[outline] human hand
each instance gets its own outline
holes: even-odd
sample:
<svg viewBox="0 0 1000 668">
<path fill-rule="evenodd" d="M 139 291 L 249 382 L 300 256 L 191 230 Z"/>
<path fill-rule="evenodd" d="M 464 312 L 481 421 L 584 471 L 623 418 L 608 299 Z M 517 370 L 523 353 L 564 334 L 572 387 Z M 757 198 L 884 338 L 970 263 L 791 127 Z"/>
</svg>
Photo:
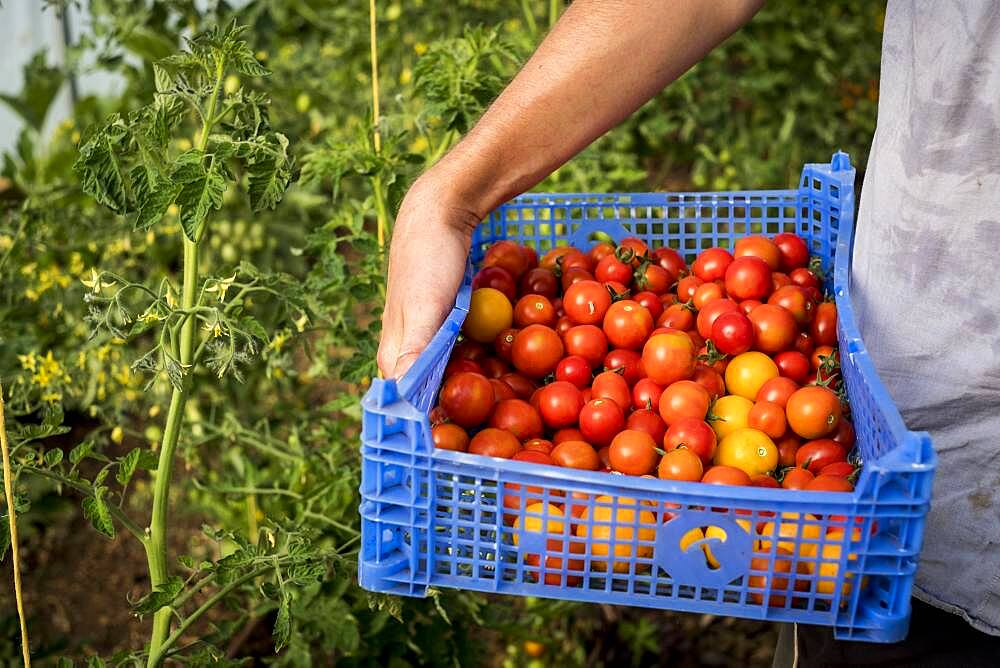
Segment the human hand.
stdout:
<svg viewBox="0 0 1000 668">
<path fill-rule="evenodd" d="M 390 249 L 386 303 L 382 319 L 382 332 L 377 358 L 380 370 L 386 378 L 400 378 L 411 366 L 433 337 L 453 307 L 456 295 L 463 279 L 473 232 L 481 217 L 463 202 L 447 179 L 443 180 L 429 172 L 415 182 L 404 198 L 395 222 Z"/>
</svg>

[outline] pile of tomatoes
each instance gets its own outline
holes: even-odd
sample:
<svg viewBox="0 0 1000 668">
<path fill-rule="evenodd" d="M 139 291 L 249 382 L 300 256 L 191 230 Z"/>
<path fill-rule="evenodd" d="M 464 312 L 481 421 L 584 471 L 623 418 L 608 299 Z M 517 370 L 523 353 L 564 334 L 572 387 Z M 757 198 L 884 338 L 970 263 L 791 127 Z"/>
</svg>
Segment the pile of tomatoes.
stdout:
<svg viewBox="0 0 1000 668">
<path fill-rule="evenodd" d="M 739 239 L 732 248 L 704 249 L 689 266 L 678 252 L 666 246 L 652 250 L 638 238 L 597 243 L 587 251 L 571 247 L 555 247 L 540 258 L 532 248 L 502 240 L 489 247 L 474 281 L 469 313 L 445 371 L 439 402 L 430 415 L 435 447 L 554 466 L 713 484 L 850 492 L 858 470 L 848 459 L 855 440 L 840 376 L 836 345 L 837 309 L 823 297 L 820 278 L 803 239 L 787 232 L 774 237 L 752 236 Z"/>
</svg>

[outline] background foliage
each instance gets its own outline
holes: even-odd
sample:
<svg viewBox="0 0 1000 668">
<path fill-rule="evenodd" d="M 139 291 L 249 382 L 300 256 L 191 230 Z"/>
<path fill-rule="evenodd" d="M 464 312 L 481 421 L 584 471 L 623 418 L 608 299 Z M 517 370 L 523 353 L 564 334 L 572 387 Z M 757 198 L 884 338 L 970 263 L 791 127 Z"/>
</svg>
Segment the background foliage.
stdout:
<svg viewBox="0 0 1000 668">
<path fill-rule="evenodd" d="M 240 574 L 265 559 L 300 554 L 310 567 L 286 583 L 280 567 L 242 583 L 185 635 L 183 656 L 192 666 L 255 657 L 269 665 L 566 665 L 616 663 L 676 665 L 768 663 L 774 631 L 752 623 L 443 591 L 425 601 L 370 597 L 354 585 L 353 562 L 357 547 L 358 400 L 373 372 L 383 271 L 373 220 L 380 205 L 394 210 L 413 176 L 444 153 L 466 131 L 541 38 L 561 4 L 491 1 L 379 3 L 383 147 L 378 155 L 371 145 L 367 2 L 256 0 L 236 11 L 220 1 L 203 13 L 193 0 L 91 0 L 94 33 L 72 47 L 66 67 L 51 67 L 43 53 L 30 62 L 25 91 L 3 100 L 27 122 L 15 151 L 4 157 L 0 205 L 0 365 L 18 471 L 16 481 L 35 655 L 128 664 L 141 658 L 152 605 L 142 552 L 123 538 L 123 516 L 143 527 L 171 381 L 166 373 L 143 375 L 135 364 L 156 343 L 151 332 L 93 327 L 93 294 L 105 294 L 103 271 L 149 286 L 178 281 L 183 212 L 170 207 L 158 225 L 138 230 L 87 195 L 73 165 L 93 128 L 115 113 L 127 118 L 155 98 L 154 62 L 177 52 L 184 37 L 238 20 L 255 59 L 273 73 L 264 79 L 252 66 L 226 76 L 223 91 L 266 107 L 270 126 L 288 138 L 292 186 L 275 210 L 251 211 L 251 199 L 227 188 L 205 238 L 204 271 L 222 281 L 250 263 L 283 278 L 278 292 L 301 294 L 301 300 L 261 298 L 254 306 L 259 338 L 238 373 L 201 373 L 179 448 L 170 552 L 186 582 L 239 564 Z M 787 186 L 796 180 L 802 162 L 824 160 L 839 147 L 863 166 L 874 129 L 882 8 L 878 2 L 769 4 L 749 25 L 663 93 L 540 185 L 539 190 L 725 189 Z M 52 137 L 40 135 L 49 103 L 66 78 L 96 68 L 117 73 L 124 85 L 118 97 L 82 97 Z M 198 145 L 199 120 L 190 112 L 172 119 L 164 155 L 176 157 Z M 8 587 L 0 587 L 0 664 L 19 655 Z M 0 557 L 9 583 L 6 519 L 0 526 Z M 529 657 L 526 639 L 545 643 L 541 658 Z M 194 590 L 189 601 L 200 604 L 207 593 Z"/>
</svg>

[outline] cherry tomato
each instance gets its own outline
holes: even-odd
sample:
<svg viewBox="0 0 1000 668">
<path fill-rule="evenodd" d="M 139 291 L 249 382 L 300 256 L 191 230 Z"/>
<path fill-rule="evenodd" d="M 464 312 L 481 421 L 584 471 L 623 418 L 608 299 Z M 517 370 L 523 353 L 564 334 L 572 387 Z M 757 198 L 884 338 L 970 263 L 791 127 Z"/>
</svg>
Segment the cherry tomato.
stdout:
<svg viewBox="0 0 1000 668">
<path fill-rule="evenodd" d="M 795 455 L 802 442 L 798 437 L 792 434 L 787 436 L 787 435 L 776 442 L 776 447 L 778 448 L 779 458 L 778 464 L 779 468 L 795 467 Z"/>
<path fill-rule="evenodd" d="M 644 409 L 635 410 L 629 415 L 625 425 L 626 429 L 641 431 L 649 434 L 657 444 L 663 441 L 667 428 L 666 425 L 655 409 Z"/>
<path fill-rule="evenodd" d="M 596 451 L 590 444 L 584 441 L 575 440 L 562 442 L 555 446 L 550 455 L 557 465 L 568 468 L 587 470 L 599 470 L 601 463 Z"/>
<path fill-rule="evenodd" d="M 839 443 L 846 449 L 849 450 L 854 446 L 856 438 L 854 426 L 849 420 L 842 418 L 839 423 L 836 434 L 832 438 Z"/>
<path fill-rule="evenodd" d="M 577 325 L 568 330 L 563 338 L 567 354 L 580 356 L 587 360 L 592 369 L 601 365 L 608 353 L 608 343 L 602 329 L 594 325 Z"/>
<path fill-rule="evenodd" d="M 508 399 L 514 399 L 518 398 L 513 389 L 503 381 L 496 378 L 490 378 L 489 380 L 494 392 L 495 403 Z"/>
<path fill-rule="evenodd" d="M 747 427 L 728 434 L 719 441 L 713 462 L 720 465 L 732 466 L 743 470 L 750 476 L 761 473 L 768 473 L 776 468 L 778 461 L 778 453 L 777 448 L 771 438 L 759 430 Z"/>
<path fill-rule="evenodd" d="M 604 359 L 604 369 L 611 371 L 619 371 L 625 380 L 627 385 L 632 386 L 645 376 L 645 372 L 642 364 L 642 357 L 637 351 L 621 349 L 617 349 L 609 352 Z"/>
<path fill-rule="evenodd" d="M 452 352 L 452 359 L 466 359 L 478 362 L 491 354 L 488 348 L 483 344 L 468 338 L 464 338 L 456 343 Z"/>
<path fill-rule="evenodd" d="M 501 240 L 493 244 L 487 249 L 483 261 L 483 267 L 498 266 L 508 271 L 516 283 L 528 271 L 530 262 L 529 258 L 522 250 L 518 243 L 507 240 Z"/>
<path fill-rule="evenodd" d="M 710 248 L 700 253 L 692 265 L 692 270 L 695 275 L 704 281 L 713 281 L 717 279 L 724 278 L 726 270 L 733 260 L 733 256 L 726 250 L 721 248 Z"/>
<path fill-rule="evenodd" d="M 781 272 L 772 272 L 772 290 L 776 291 L 784 287 L 791 285 L 791 280 L 789 276 Z"/>
<path fill-rule="evenodd" d="M 633 272 L 631 265 L 620 261 L 616 256 L 612 255 L 603 258 L 595 267 L 594 274 L 598 281 L 602 282 L 615 281 L 627 286 L 632 282 Z"/>
<path fill-rule="evenodd" d="M 556 381 L 541 388 L 538 392 L 539 411 L 546 426 L 552 429 L 558 429 L 575 425 L 583 405 L 582 397 L 580 392 L 573 384 L 563 381 Z"/>
<path fill-rule="evenodd" d="M 571 355 L 562 359 L 556 367 L 555 374 L 555 380 L 566 381 L 571 383 L 581 390 L 590 385 L 591 379 L 591 368 L 587 360 L 580 356 L 576 355 Z"/>
<path fill-rule="evenodd" d="M 831 346 L 817 346 L 810 357 L 809 364 L 812 371 L 820 371 L 826 365 L 828 366 L 833 365 L 832 369 L 829 368 L 822 373 L 822 380 L 837 374 L 835 369 L 839 368 L 839 356 L 838 351 Z"/>
<path fill-rule="evenodd" d="M 545 297 L 551 300 L 557 297 L 560 285 L 558 279 L 551 270 L 539 267 L 529 270 L 521 280 L 519 286 L 521 294 L 537 294 Z"/>
<path fill-rule="evenodd" d="M 751 486 L 752 482 L 750 477 L 745 471 L 731 466 L 721 465 L 715 465 L 706 469 L 702 477 L 701 482 L 709 484 L 741 486 Z"/>
<path fill-rule="evenodd" d="M 637 293 L 632 297 L 633 301 L 646 308 L 650 313 L 654 321 L 658 320 L 664 309 L 663 305 L 657 294 L 647 291 Z"/>
<path fill-rule="evenodd" d="M 817 476 L 805 486 L 805 490 L 814 491 L 839 492 L 853 492 L 854 486 L 849 480 L 841 476 L 825 475 L 822 474 Z"/>
<path fill-rule="evenodd" d="M 772 289 L 771 269 L 765 261 L 755 256 L 737 257 L 729 266 L 726 271 L 725 283 L 726 291 L 731 298 L 738 300 L 754 299 L 761 300 L 768 296 Z"/>
<path fill-rule="evenodd" d="M 444 371 L 443 376 L 446 379 L 461 372 L 471 372 L 485 375 L 483 372 L 482 366 L 478 363 L 469 359 L 461 358 L 454 358 L 449 362 Z"/>
<path fill-rule="evenodd" d="M 656 444 L 648 433 L 635 430 L 623 430 L 616 435 L 609 446 L 609 458 L 612 470 L 631 475 L 644 475 L 650 473 L 656 466 L 659 456 L 656 450 Z"/>
<path fill-rule="evenodd" d="M 815 344 L 818 346 L 826 345 L 833 346 L 837 345 L 837 312 L 836 305 L 831 302 L 823 302 L 817 306 L 815 315 L 810 328 L 810 333 Z"/>
<path fill-rule="evenodd" d="M 842 445 L 831 439 L 819 439 L 806 442 L 799 448 L 796 454 L 796 466 L 807 469 L 814 474 L 819 474 L 822 469 L 829 464 L 840 462 L 846 462 L 847 451 Z"/>
<path fill-rule="evenodd" d="M 599 398 L 590 401 L 582 407 L 579 417 L 579 428 L 586 441 L 595 445 L 602 446 L 610 444 L 615 435 L 625 427 L 625 420 L 623 411 L 615 402 L 609 399 Z"/>
<path fill-rule="evenodd" d="M 698 456 L 704 466 L 708 466 L 714 457 L 717 445 L 717 436 L 711 427 L 703 420 L 692 418 L 682 418 L 668 428 L 662 440 L 665 450 L 669 451 L 683 446 Z"/>
<path fill-rule="evenodd" d="M 821 290 L 821 283 L 818 277 L 810 270 L 804 267 L 800 267 L 789 272 L 789 276 L 794 284 L 798 285 L 805 288 L 813 288 L 817 290 Z"/>
<path fill-rule="evenodd" d="M 469 309 L 462 326 L 463 333 L 470 338 L 481 343 L 492 343 L 500 332 L 510 327 L 513 320 L 513 311 L 510 301 L 502 292 L 488 287 L 474 290 L 471 296 Z"/>
<path fill-rule="evenodd" d="M 614 254 L 616 250 L 614 244 L 606 241 L 602 241 L 595 244 L 591 249 L 588 254 L 592 263 L 596 266 L 603 258 Z"/>
<path fill-rule="evenodd" d="M 568 290 L 575 284 L 579 282 L 590 281 L 594 281 L 594 275 L 585 269 L 577 267 L 573 267 L 564 271 L 561 277 L 560 282 L 562 288 L 564 292 Z"/>
<path fill-rule="evenodd" d="M 537 438 L 526 441 L 523 445 L 523 451 L 536 451 L 545 454 L 549 454 L 555 445 L 550 440 Z"/>
<path fill-rule="evenodd" d="M 754 352 L 741 353 L 732 359 L 726 369 L 725 375 L 726 387 L 730 393 L 754 400 L 763 385 L 769 380 L 779 375 L 778 369 L 770 357 L 760 352 Z"/>
<path fill-rule="evenodd" d="M 514 435 L 505 430 L 489 427 L 480 431 L 471 439 L 468 449 L 468 453 L 510 459 L 521 450 L 521 443 Z"/>
<path fill-rule="evenodd" d="M 773 403 L 757 401 L 748 414 L 747 423 L 750 428 L 756 429 L 764 433 L 769 437 L 776 440 L 781 438 L 785 434 L 787 427 L 786 417 L 783 407 Z"/>
<path fill-rule="evenodd" d="M 558 335 L 552 328 L 538 324 L 532 324 L 519 331 L 516 336 L 511 350 L 513 363 L 519 372 L 533 378 L 541 378 L 552 372 L 564 353 L 564 345 Z"/>
<path fill-rule="evenodd" d="M 704 305 L 698 312 L 696 321 L 698 333 L 704 338 L 711 338 L 712 334 L 712 328 L 716 319 L 724 313 L 731 312 L 738 312 L 739 308 L 737 304 L 733 300 L 726 298 L 721 298 L 712 301 Z"/>
<path fill-rule="evenodd" d="M 648 264 L 636 271 L 634 281 L 636 288 L 640 291 L 648 291 L 658 295 L 667 292 L 673 282 L 673 278 L 668 271 L 656 264 Z"/>
<path fill-rule="evenodd" d="M 781 257 L 781 261 L 780 266 L 782 271 L 789 272 L 795 269 L 807 266 L 809 259 L 809 250 L 804 240 L 796 234 L 788 233 L 778 233 L 773 239 L 774 244 L 778 247 Z"/>
<path fill-rule="evenodd" d="M 751 477 L 751 485 L 756 487 L 771 488 L 780 488 L 780 485 L 772 475 L 768 474 L 758 474 Z"/>
<path fill-rule="evenodd" d="M 553 435 L 552 441 L 554 445 L 558 445 L 561 443 L 568 441 L 583 441 L 584 439 L 582 432 L 576 428 L 563 428 L 556 431 Z"/>
<path fill-rule="evenodd" d="M 678 298 L 682 301 L 686 302 L 692 300 L 697 289 L 700 286 L 705 282 L 695 276 L 687 276 L 678 280 L 677 291 Z"/>
<path fill-rule="evenodd" d="M 708 392 L 710 397 L 713 401 L 725 394 L 725 384 L 722 375 L 714 369 L 701 365 L 697 365 L 690 379 L 703 386 Z"/>
<path fill-rule="evenodd" d="M 836 394 L 827 388 L 819 386 L 808 386 L 799 389 L 789 397 L 786 406 L 786 413 L 789 426 L 796 434 L 807 440 L 820 439 L 836 432 L 841 418 L 841 408 L 839 399 Z"/>
<path fill-rule="evenodd" d="M 763 304 L 754 309 L 749 316 L 754 328 L 754 348 L 760 351 L 771 354 L 791 348 L 798 333 L 798 325 L 790 312 L 782 307 L 769 304 Z"/>
<path fill-rule="evenodd" d="M 665 246 L 657 249 L 653 252 L 652 257 L 658 264 L 669 272 L 675 282 L 683 272 L 687 271 L 687 265 L 682 255 L 672 248 Z"/>
<path fill-rule="evenodd" d="M 668 427 L 682 418 L 696 418 L 702 421 L 706 417 L 711 400 L 708 392 L 702 385 L 690 380 L 681 380 L 668 385 L 663 391 L 658 405 L 660 415 Z"/>
<path fill-rule="evenodd" d="M 693 349 L 699 350 L 706 345 L 706 339 L 699 334 L 696 330 L 690 330 L 685 332 L 691 341 Z"/>
<path fill-rule="evenodd" d="M 524 376 L 517 373 L 510 373 L 502 376 L 499 380 L 509 386 L 513 391 L 516 397 L 527 400 L 537 389 L 537 385 L 532 381 Z"/>
<path fill-rule="evenodd" d="M 641 360 L 643 369 L 648 377 L 660 385 L 665 387 L 676 381 L 689 378 L 694 370 L 696 349 L 687 335 L 681 332 L 668 332 L 651 336 L 643 347 Z"/>
<path fill-rule="evenodd" d="M 481 374 L 470 372 L 461 372 L 451 377 L 445 381 L 440 394 L 440 404 L 451 421 L 462 427 L 469 428 L 478 426 L 486 421 L 493 409 L 495 397 L 492 386 L 487 378 Z"/>
<path fill-rule="evenodd" d="M 701 480 L 704 470 L 704 466 L 698 455 L 683 446 L 669 451 L 663 456 L 657 468 L 657 474 L 660 479 L 678 480 L 682 481 L 697 482 Z"/>
<path fill-rule="evenodd" d="M 789 378 L 780 376 L 767 381 L 763 384 L 756 395 L 755 400 L 759 402 L 762 401 L 773 403 L 778 405 L 784 409 L 788 399 L 799 387 L 797 383 Z"/>
<path fill-rule="evenodd" d="M 800 332 L 797 337 L 794 344 L 794 349 L 803 354 L 808 356 L 812 354 L 815 346 L 811 336 L 808 333 Z"/>
<path fill-rule="evenodd" d="M 733 394 L 718 398 L 711 407 L 710 425 L 720 440 L 735 431 L 748 427 L 748 421 L 749 413 L 753 406 L 753 402 L 746 398 Z"/>
<path fill-rule="evenodd" d="M 538 255 L 535 249 L 529 246 L 520 243 L 519 249 L 526 258 L 527 260 L 529 270 L 533 269 L 538 267 L 539 263 Z"/>
<path fill-rule="evenodd" d="M 696 289 L 692 298 L 691 302 L 695 309 L 702 309 L 707 304 L 715 300 L 721 299 L 725 297 L 723 288 L 713 282 L 711 283 L 705 283 L 701 285 Z"/>
<path fill-rule="evenodd" d="M 816 477 L 808 470 L 800 468 L 791 468 L 785 472 L 780 486 L 785 489 L 798 490 L 802 490 L 806 489 L 808 484 Z"/>
<path fill-rule="evenodd" d="M 619 249 L 624 249 L 632 252 L 632 257 L 631 261 L 634 266 L 640 265 L 641 259 L 649 255 L 649 249 L 647 243 L 636 237 L 624 237 L 619 243 Z"/>
<path fill-rule="evenodd" d="M 562 261 L 565 256 L 580 253 L 578 249 L 568 246 L 560 246 L 551 249 L 542 257 L 539 263 L 539 267 L 554 271 L 561 266 Z"/>
<path fill-rule="evenodd" d="M 608 341 L 613 347 L 631 350 L 639 350 L 655 326 L 649 311 L 632 300 L 624 300 L 612 304 L 605 316 L 603 322 L 603 329 Z"/>
<path fill-rule="evenodd" d="M 563 305 L 569 318 L 576 324 L 596 325 L 602 322 L 607 311 L 612 303 L 611 297 L 606 288 L 597 281 L 585 280 L 573 284 L 566 290 L 563 300 Z"/>
<path fill-rule="evenodd" d="M 782 307 L 790 312 L 799 327 L 805 327 L 810 324 L 814 316 L 815 306 L 802 287 L 795 285 L 787 285 L 776 290 L 768 299 L 768 304 Z"/>
<path fill-rule="evenodd" d="M 811 375 L 810 361 L 806 356 L 799 352 L 794 350 L 786 350 L 775 355 L 773 359 L 781 375 L 790 379 L 799 384 L 803 384 L 807 382 Z"/>
<path fill-rule="evenodd" d="M 636 410 L 659 407 L 659 399 L 665 389 L 649 378 L 643 378 L 636 382 L 632 389 L 632 407 Z"/>
<path fill-rule="evenodd" d="M 482 370 L 482 374 L 491 379 L 497 379 L 510 372 L 510 369 L 504 361 L 494 357 L 490 357 L 483 360 L 480 364 Z"/>
<path fill-rule="evenodd" d="M 440 449 L 463 452 L 467 451 L 470 440 L 467 432 L 456 424 L 448 423 L 443 423 L 434 426 L 432 429 L 432 439 L 436 448 Z"/>
<path fill-rule="evenodd" d="M 738 311 L 728 311 L 718 316 L 712 326 L 711 339 L 721 353 L 729 355 L 738 355 L 749 351 L 755 341 L 754 325 L 750 318 Z"/>
<path fill-rule="evenodd" d="M 761 236 L 748 236 L 736 240 L 733 254 L 734 258 L 738 259 L 742 257 L 756 257 L 766 262 L 772 272 L 780 269 L 781 263 L 781 254 L 777 245 L 771 240 Z"/>
<path fill-rule="evenodd" d="M 631 407 L 631 394 L 628 385 L 623 376 L 615 371 L 604 371 L 596 376 L 591 385 L 593 399 L 610 399 L 624 412 Z"/>
<path fill-rule="evenodd" d="M 489 426 L 511 432 L 519 441 L 523 441 L 541 437 L 544 429 L 541 416 L 528 402 L 516 398 L 501 401 L 497 403 L 489 422 Z"/>
<path fill-rule="evenodd" d="M 748 316 L 756 307 L 763 303 L 758 300 L 751 299 L 740 301 L 738 305 L 740 310 L 743 314 Z"/>
<path fill-rule="evenodd" d="M 657 320 L 657 327 L 666 327 L 686 331 L 695 325 L 695 309 L 687 304 L 676 303 L 668 307 Z"/>
<path fill-rule="evenodd" d="M 486 266 L 479 270 L 473 278 L 472 285 L 472 289 L 475 290 L 486 287 L 496 289 L 505 295 L 509 301 L 514 302 L 517 297 L 517 286 L 513 277 L 507 270 L 499 266 Z"/>
<path fill-rule="evenodd" d="M 854 465 L 846 461 L 840 461 L 836 462 L 831 462 L 822 468 L 819 475 L 828 475 L 848 478 L 855 473 L 856 469 Z"/>
</svg>

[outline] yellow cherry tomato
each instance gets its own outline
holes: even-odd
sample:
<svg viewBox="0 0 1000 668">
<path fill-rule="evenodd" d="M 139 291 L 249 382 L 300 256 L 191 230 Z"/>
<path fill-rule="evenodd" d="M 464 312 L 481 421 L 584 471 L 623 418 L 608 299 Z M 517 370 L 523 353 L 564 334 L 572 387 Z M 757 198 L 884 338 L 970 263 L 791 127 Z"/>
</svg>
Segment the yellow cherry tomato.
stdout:
<svg viewBox="0 0 1000 668">
<path fill-rule="evenodd" d="M 766 473 L 774 470 L 778 462 L 778 450 L 771 438 L 761 431 L 750 428 L 743 428 L 734 431 L 725 436 L 718 445 L 713 460 L 715 464 L 735 467 L 744 471 L 750 476 Z"/>
<path fill-rule="evenodd" d="M 843 545 L 848 542 L 843 529 L 833 529 L 826 534 L 826 542 L 821 551 L 821 560 L 815 574 L 820 577 L 816 579 L 815 588 L 818 593 L 829 594 L 834 594 L 836 584 L 835 579 L 821 579 L 825 578 L 836 578 L 839 571 L 839 561 L 841 557 Z M 852 590 L 853 573 L 846 573 L 841 589 L 841 595 L 846 598 Z M 848 562 L 856 562 L 858 558 L 856 553 L 848 553 Z M 860 529 L 854 529 L 854 540 L 860 540 Z M 813 562 L 806 562 L 811 571 L 814 567 Z"/>
<path fill-rule="evenodd" d="M 754 401 L 761 387 L 769 380 L 779 376 L 779 371 L 773 360 L 764 353 L 754 351 L 738 355 L 731 360 L 725 371 L 725 382 L 727 390 L 730 394 L 738 395 Z"/>
<path fill-rule="evenodd" d="M 787 512 L 782 513 L 777 546 L 779 550 L 783 550 L 789 553 L 798 553 L 800 558 L 811 558 L 815 556 L 818 550 L 818 542 L 801 542 L 802 539 L 818 541 L 821 535 L 821 528 L 816 517 L 809 514 L 802 516 L 798 513 Z M 774 521 L 768 521 L 761 529 L 759 539 L 755 551 L 768 553 L 771 549 L 771 539 L 775 533 Z"/>
<path fill-rule="evenodd" d="M 614 541 L 613 554 L 610 560 L 594 558 L 591 563 L 599 570 L 608 570 L 609 563 L 614 572 L 628 572 L 632 559 L 636 557 L 649 558 L 653 552 L 653 545 L 638 543 L 633 551 L 632 540 L 650 543 L 656 539 L 656 517 L 652 512 L 642 509 L 636 510 L 639 506 L 635 499 L 618 497 L 616 510 L 610 506 L 615 502 L 614 497 L 603 495 L 595 498 L 593 507 L 586 510 L 576 528 L 576 535 L 581 538 L 591 540 L 590 550 L 593 557 L 607 557 L 612 551 L 610 541 Z M 598 524 L 614 522 L 614 528 L 609 524 Z M 635 529 L 637 522 L 639 529 Z M 595 523 L 592 527 L 590 521 Z"/>
<path fill-rule="evenodd" d="M 520 531 L 547 534 L 551 536 L 560 536 L 564 534 L 563 512 L 553 504 L 541 502 L 537 502 L 526 506 L 524 515 L 518 517 L 514 524 L 514 532 L 513 536 L 515 545 L 519 544 Z"/>
<path fill-rule="evenodd" d="M 717 399 L 710 409 L 711 418 L 709 422 L 719 440 L 724 438 L 731 433 L 748 426 L 748 416 L 754 404 L 752 400 L 736 395 L 727 395 Z"/>
<path fill-rule="evenodd" d="M 503 330 L 511 327 L 513 320 L 513 309 L 511 303 L 503 293 L 493 288 L 480 288 L 472 292 L 468 313 L 463 324 L 463 332 L 470 338 L 481 343 L 492 343 L 497 335 Z"/>
</svg>

